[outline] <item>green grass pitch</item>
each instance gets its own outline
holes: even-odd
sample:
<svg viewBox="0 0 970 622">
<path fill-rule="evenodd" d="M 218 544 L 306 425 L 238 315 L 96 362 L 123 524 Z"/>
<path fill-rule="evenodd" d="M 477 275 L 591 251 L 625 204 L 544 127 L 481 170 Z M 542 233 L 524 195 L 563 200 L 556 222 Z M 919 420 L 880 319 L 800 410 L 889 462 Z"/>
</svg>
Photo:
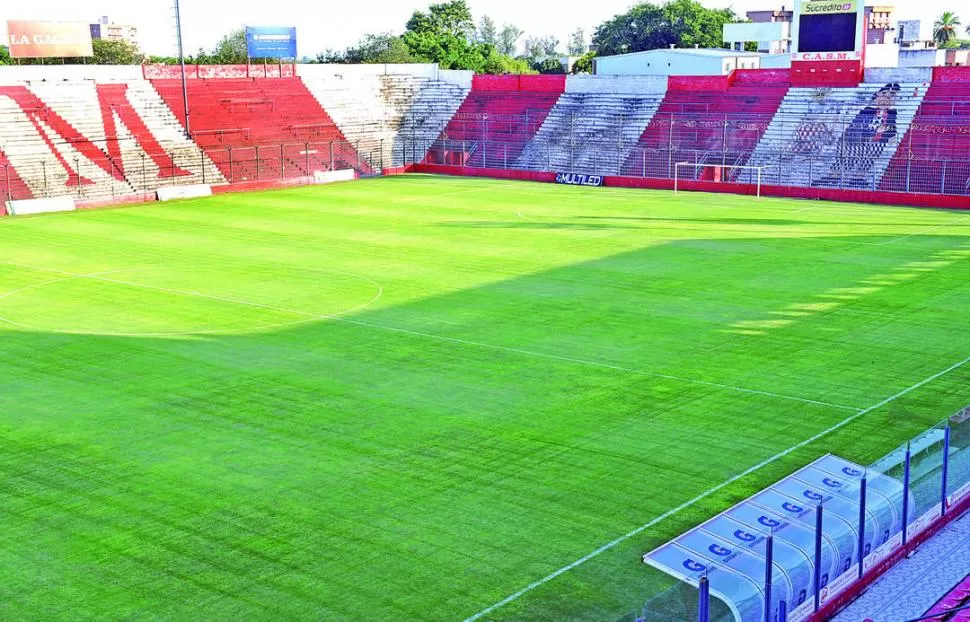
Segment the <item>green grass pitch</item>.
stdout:
<svg viewBox="0 0 970 622">
<path fill-rule="evenodd" d="M 953 212 L 697 194 L 568 187 L 488 180 L 409 176 L 147 206 L 0 220 L 0 619 L 464 620 L 516 594 L 482 618 L 523 620 L 616 619 L 670 584 L 639 562 L 639 555 L 828 451 L 865 463 L 970 403 L 970 294 L 970 215 Z M 845 425 L 809 443 L 803 442 L 851 418 Z"/>
</svg>

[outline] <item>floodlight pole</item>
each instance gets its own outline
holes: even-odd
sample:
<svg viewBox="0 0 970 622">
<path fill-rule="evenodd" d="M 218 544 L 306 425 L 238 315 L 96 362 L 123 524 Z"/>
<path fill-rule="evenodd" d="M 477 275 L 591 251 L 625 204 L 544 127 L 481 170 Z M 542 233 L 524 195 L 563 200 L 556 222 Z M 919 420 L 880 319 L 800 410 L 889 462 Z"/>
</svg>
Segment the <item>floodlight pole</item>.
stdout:
<svg viewBox="0 0 970 622">
<path fill-rule="evenodd" d="M 174 0 L 174 4 L 177 42 L 179 62 L 181 70 L 182 91 L 186 133 L 190 139 L 191 135 L 189 113 L 186 72 L 183 43 L 180 14 L 180 7 L 179 0 Z"/>
</svg>

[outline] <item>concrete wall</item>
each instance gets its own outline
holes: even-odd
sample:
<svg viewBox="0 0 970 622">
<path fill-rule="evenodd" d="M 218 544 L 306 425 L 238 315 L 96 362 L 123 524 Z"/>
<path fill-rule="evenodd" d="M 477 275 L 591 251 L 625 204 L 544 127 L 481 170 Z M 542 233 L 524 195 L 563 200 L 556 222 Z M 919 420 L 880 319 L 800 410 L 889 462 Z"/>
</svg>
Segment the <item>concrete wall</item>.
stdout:
<svg viewBox="0 0 970 622">
<path fill-rule="evenodd" d="M 791 54 L 776 54 L 766 55 L 761 57 L 761 69 L 789 69 L 792 61 Z"/>
<path fill-rule="evenodd" d="M 868 83 L 886 84 L 891 82 L 920 84 L 932 82 L 932 68 L 910 67 L 884 68 L 880 68 L 866 67 L 864 81 Z"/>
<path fill-rule="evenodd" d="M 656 50 L 648 53 L 641 53 L 599 58 L 595 60 L 596 66 L 596 75 L 630 76 L 635 75 L 658 75 L 662 76 L 679 75 L 722 75 L 736 68 L 732 66 L 725 70 L 725 63 L 730 64 L 732 59 L 710 56 L 678 53 L 665 50 Z"/>
<path fill-rule="evenodd" d="M 895 67 L 899 66 L 899 53 L 900 49 L 897 44 L 889 43 L 891 44 L 873 44 L 867 45 L 865 52 L 865 66 L 878 68 Z"/>
<path fill-rule="evenodd" d="M 356 77 L 361 77 L 387 75 L 408 75 L 426 77 L 430 79 L 439 79 L 438 64 L 408 64 L 392 65 L 377 64 L 357 65 L 335 64 L 299 64 L 296 71 L 298 76 L 310 79 L 323 79 L 327 78 L 342 79 L 352 79 Z"/>
<path fill-rule="evenodd" d="M 45 80 L 49 82 L 68 80 L 94 80 L 98 82 L 127 81 L 138 80 L 142 78 L 142 67 L 138 65 L 132 66 L 74 65 L 20 66 L 19 65 L 0 66 L 0 84 L 13 84 L 17 82 L 37 82 Z"/>
<path fill-rule="evenodd" d="M 467 90 L 471 90 L 474 72 L 469 70 L 439 70 L 439 80 L 451 84 L 459 86 Z"/>
<path fill-rule="evenodd" d="M 667 89 L 667 76 L 649 76 L 569 75 L 566 81 L 566 93 L 573 93 L 634 94 L 664 94 Z"/>
<path fill-rule="evenodd" d="M 898 67 L 932 67 L 944 64 L 945 50 L 927 49 L 902 49 L 899 54 Z"/>
</svg>

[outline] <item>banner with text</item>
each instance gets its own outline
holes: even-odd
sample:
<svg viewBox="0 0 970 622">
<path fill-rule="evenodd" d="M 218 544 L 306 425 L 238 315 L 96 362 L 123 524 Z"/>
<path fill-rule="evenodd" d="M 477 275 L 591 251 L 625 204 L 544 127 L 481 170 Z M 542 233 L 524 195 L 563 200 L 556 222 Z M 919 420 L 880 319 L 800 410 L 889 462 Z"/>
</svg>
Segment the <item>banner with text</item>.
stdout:
<svg viewBox="0 0 970 622">
<path fill-rule="evenodd" d="M 7 43 L 11 58 L 91 57 L 93 53 L 90 26 L 82 22 L 33 21 L 7 20 Z"/>
<path fill-rule="evenodd" d="M 801 15 L 811 15 L 841 13 L 853 13 L 857 12 L 857 5 L 855 1 L 810 0 L 807 0 L 801 4 Z"/>
<path fill-rule="evenodd" d="M 584 186 L 592 186 L 596 187 L 603 186 L 603 177 L 598 175 L 579 174 L 571 173 L 557 173 L 555 179 L 556 183 L 560 184 Z"/>
<path fill-rule="evenodd" d="M 297 58 L 296 39 L 296 27 L 246 27 L 247 54 L 251 58 L 282 58 L 293 59 Z"/>
</svg>

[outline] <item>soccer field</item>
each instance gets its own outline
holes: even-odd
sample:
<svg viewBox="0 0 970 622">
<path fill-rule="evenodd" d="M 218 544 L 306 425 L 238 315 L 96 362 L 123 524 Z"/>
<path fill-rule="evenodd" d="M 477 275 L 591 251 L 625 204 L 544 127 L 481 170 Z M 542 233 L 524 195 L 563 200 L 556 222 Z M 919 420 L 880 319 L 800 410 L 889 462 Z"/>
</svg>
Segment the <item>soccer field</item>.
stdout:
<svg viewBox="0 0 970 622">
<path fill-rule="evenodd" d="M 828 451 L 866 463 L 970 402 L 970 215 L 953 212 L 715 195 L 556 186 L 492 180 L 403 176 L 328 186 L 0 221 L 0 619 L 17 619 L 394 619 L 615 620 L 671 584 L 641 563 L 639 555 Z"/>
</svg>

